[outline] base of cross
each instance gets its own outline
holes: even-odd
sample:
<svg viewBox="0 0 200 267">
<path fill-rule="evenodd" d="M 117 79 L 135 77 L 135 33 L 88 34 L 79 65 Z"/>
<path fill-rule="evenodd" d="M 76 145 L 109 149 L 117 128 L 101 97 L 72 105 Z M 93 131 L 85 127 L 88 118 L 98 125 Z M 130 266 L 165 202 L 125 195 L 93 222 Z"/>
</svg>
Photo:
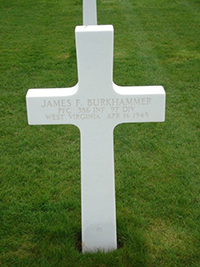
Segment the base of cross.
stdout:
<svg viewBox="0 0 200 267">
<path fill-rule="evenodd" d="M 113 84 L 113 49 L 114 31 L 112 25 L 98 26 L 80 26 L 76 27 L 76 45 L 78 72 L 78 84 L 71 88 L 51 89 L 30 89 L 26 95 L 28 118 L 29 124 L 34 125 L 72 124 L 77 126 L 80 130 L 81 134 L 81 179 L 82 223 L 82 252 L 107 251 L 117 249 L 116 218 L 115 195 L 114 162 L 113 139 L 113 132 L 116 125 L 124 123 L 162 122 L 165 118 L 165 92 L 162 86 L 121 87 Z"/>
</svg>

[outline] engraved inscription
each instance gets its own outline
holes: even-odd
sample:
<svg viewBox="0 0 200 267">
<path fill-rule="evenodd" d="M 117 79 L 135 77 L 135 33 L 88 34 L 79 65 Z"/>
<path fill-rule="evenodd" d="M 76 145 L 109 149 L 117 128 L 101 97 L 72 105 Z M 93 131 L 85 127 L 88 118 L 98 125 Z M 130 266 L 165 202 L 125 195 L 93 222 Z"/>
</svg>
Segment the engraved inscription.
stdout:
<svg viewBox="0 0 200 267">
<path fill-rule="evenodd" d="M 44 100 L 43 103 L 42 107 L 44 108 L 53 107 L 62 107 L 62 108 L 66 107 L 70 107 L 71 105 L 71 100 L 69 99 L 65 100 L 54 100 L 50 101 Z"/>
<path fill-rule="evenodd" d="M 46 115 L 46 119 L 49 120 L 63 120 L 64 116 L 65 115 Z"/>
<path fill-rule="evenodd" d="M 76 120 L 98 120 L 103 119 L 107 120 L 130 119 L 142 119 L 150 117 L 148 112 L 141 113 L 137 111 L 140 106 L 147 106 L 147 107 L 152 105 L 152 99 L 149 97 L 133 97 L 131 98 L 109 98 L 85 99 L 85 101 L 78 99 L 70 100 L 72 99 L 48 100 L 43 100 L 41 107 L 45 109 L 52 109 L 54 114 L 49 115 L 45 115 L 47 120 L 64 120 L 65 117 L 73 121 Z"/>
<path fill-rule="evenodd" d="M 88 99 L 87 101 L 87 105 L 90 106 L 125 106 L 143 105 L 150 105 L 151 103 L 151 98 L 147 98 L 143 97 L 145 98 L 132 98 L 118 99 L 113 98 L 107 99 Z"/>
<path fill-rule="evenodd" d="M 84 120 L 99 119 L 100 119 L 100 116 L 95 114 L 73 114 L 69 115 L 71 114 L 68 115 L 70 119 L 75 120 L 81 120 L 79 119 Z"/>
</svg>

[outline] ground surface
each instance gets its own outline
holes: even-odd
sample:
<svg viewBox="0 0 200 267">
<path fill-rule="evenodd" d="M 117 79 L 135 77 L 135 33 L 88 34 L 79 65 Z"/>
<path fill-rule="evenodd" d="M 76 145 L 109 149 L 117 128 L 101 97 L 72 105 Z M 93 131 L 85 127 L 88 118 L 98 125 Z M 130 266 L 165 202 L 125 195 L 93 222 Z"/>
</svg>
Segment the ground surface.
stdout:
<svg viewBox="0 0 200 267">
<path fill-rule="evenodd" d="M 114 80 L 117 85 L 163 85 L 167 93 L 166 121 L 162 123 L 130 124 L 118 126 L 115 130 L 115 158 L 118 241 L 120 248 L 116 251 L 105 254 L 101 253 L 83 255 L 79 252 L 81 227 L 80 196 L 80 138 L 78 129 L 72 126 L 27 126 L 25 96 L 28 88 L 67 87 L 75 85 L 77 80 L 74 27 L 82 24 L 81 0 L 28 0 L 2 0 L 0 4 L 1 58 L 1 93 L 0 97 L 1 135 L 0 158 L 1 156 L 0 179 L 0 266 L 140 266 L 171 266 L 196 267 L 200 266 L 200 231 L 199 227 L 200 213 L 200 172 L 199 168 L 200 156 L 199 144 L 200 138 L 200 110 L 199 106 L 200 90 L 199 86 L 200 40 L 199 13 L 200 5 L 198 0 L 151 0 L 98 0 L 98 24 L 113 24 L 115 29 Z"/>
</svg>

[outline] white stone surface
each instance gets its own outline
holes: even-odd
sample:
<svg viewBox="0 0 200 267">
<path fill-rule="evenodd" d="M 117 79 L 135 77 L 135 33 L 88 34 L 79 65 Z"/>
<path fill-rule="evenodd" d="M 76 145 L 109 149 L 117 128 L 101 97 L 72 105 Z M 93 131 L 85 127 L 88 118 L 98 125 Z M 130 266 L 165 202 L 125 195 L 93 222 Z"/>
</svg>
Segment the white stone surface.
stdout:
<svg viewBox="0 0 200 267">
<path fill-rule="evenodd" d="M 97 25 L 97 11 L 96 0 L 83 0 L 83 25 Z"/>
<path fill-rule="evenodd" d="M 32 125 L 53 124 L 73 124 L 80 128 L 81 136 L 81 172 L 82 216 L 82 244 L 83 252 L 101 250 L 107 251 L 117 249 L 115 194 L 114 171 L 113 132 L 116 125 L 121 123 L 144 122 L 160 122 L 165 120 L 165 92 L 162 86 L 121 87 L 113 84 L 113 26 L 107 25 L 105 26 L 80 26 L 76 27 L 76 44 L 78 71 L 78 81 L 77 85 L 71 88 L 55 89 L 30 89 L 26 95 L 28 116 L 28 123 Z"/>
</svg>

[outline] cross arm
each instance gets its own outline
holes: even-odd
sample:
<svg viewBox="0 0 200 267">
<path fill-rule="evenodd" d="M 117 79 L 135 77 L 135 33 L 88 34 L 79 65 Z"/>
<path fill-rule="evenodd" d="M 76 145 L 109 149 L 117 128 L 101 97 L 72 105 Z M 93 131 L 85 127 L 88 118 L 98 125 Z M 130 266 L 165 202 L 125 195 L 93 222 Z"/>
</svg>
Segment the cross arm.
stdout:
<svg viewBox="0 0 200 267">
<path fill-rule="evenodd" d="M 41 89 L 29 89 L 26 96 L 26 101 L 28 120 L 29 125 L 39 125 L 60 124 L 74 124 L 70 116 L 73 111 L 73 103 L 76 94 L 78 90 L 78 83 L 74 87 L 68 88 Z"/>
<path fill-rule="evenodd" d="M 120 110 L 121 108 L 121 115 L 119 119 L 121 123 L 132 122 L 163 122 L 165 119 L 165 109 L 166 95 L 163 86 L 132 86 L 122 87 L 117 85 L 113 83 L 113 88 L 115 92 L 119 99 L 117 102 L 121 104 Z"/>
</svg>

